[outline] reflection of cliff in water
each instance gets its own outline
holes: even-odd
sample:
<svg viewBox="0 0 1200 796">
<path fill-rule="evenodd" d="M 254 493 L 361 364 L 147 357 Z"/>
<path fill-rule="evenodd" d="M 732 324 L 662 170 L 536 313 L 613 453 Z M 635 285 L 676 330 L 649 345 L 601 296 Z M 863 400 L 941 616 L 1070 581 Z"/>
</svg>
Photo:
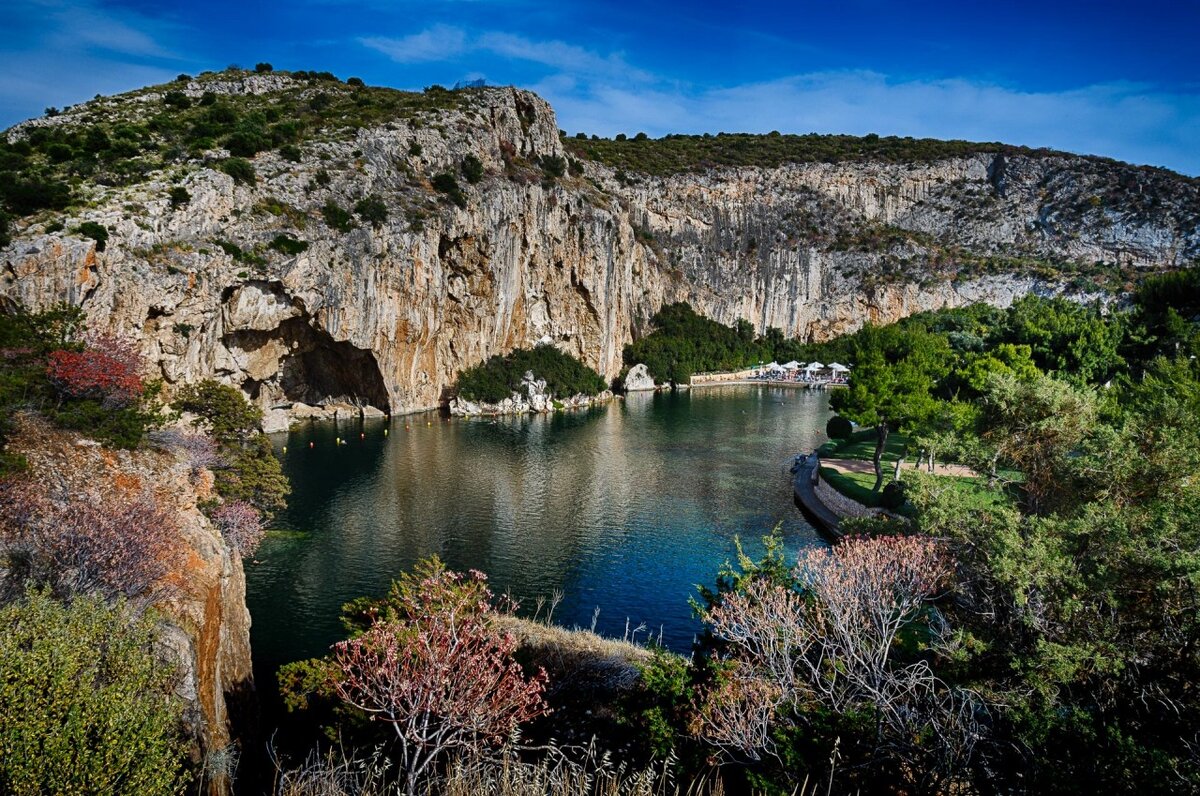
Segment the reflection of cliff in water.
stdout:
<svg viewBox="0 0 1200 796">
<path fill-rule="evenodd" d="M 792 505 L 784 465 L 796 451 L 822 442 L 828 396 L 779 388 L 731 387 L 684 393 L 639 394 L 600 408 L 572 413 L 445 421 L 434 415 L 399 416 L 389 423 L 326 425 L 290 438 L 285 465 L 293 480 L 294 497 L 282 524 L 310 532 L 305 536 L 268 542 L 258 557 L 265 562 L 251 571 L 250 602 L 255 618 L 255 653 L 270 661 L 317 653 L 339 634 L 337 607 L 355 596 L 384 593 L 391 579 L 419 558 L 436 552 L 455 568 L 477 567 L 489 573 L 495 589 L 527 600 L 561 590 L 564 598 L 554 617 L 559 623 L 589 625 L 594 606 L 601 607 L 600 630 L 621 635 L 627 618 L 664 631 L 666 641 L 685 649 L 695 628 L 687 602 L 698 582 L 712 582 L 717 566 L 732 554 L 734 534 L 752 542 L 782 521 L 791 546 L 818 542 L 815 534 Z M 335 447 L 334 435 L 350 441 Z"/>
</svg>

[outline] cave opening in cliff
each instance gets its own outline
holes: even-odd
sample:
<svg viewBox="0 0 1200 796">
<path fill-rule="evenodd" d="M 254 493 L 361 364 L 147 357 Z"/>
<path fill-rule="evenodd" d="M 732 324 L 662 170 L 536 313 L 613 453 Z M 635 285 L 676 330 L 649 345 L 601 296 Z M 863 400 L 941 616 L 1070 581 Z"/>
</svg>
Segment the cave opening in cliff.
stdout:
<svg viewBox="0 0 1200 796">
<path fill-rule="evenodd" d="M 359 348 L 346 341 L 335 340 L 328 332 L 314 327 L 304 318 L 291 318 L 272 331 L 241 331 L 230 335 L 229 343 L 246 352 L 269 349 L 282 344 L 277 371 L 273 377 L 258 381 L 253 392 L 269 389 L 273 400 L 318 405 L 333 403 L 347 403 L 358 406 L 368 405 L 390 412 L 388 394 L 380 368 L 372 351 Z"/>
</svg>

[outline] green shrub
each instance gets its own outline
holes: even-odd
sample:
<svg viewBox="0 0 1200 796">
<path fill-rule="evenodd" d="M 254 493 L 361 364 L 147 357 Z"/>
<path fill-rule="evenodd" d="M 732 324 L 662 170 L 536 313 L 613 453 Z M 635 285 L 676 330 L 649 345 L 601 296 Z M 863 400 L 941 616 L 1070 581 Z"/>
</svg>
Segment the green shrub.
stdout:
<svg viewBox="0 0 1200 796">
<path fill-rule="evenodd" d="M 270 248 L 283 254 L 291 256 L 297 255 L 305 251 L 309 246 L 308 242 L 296 239 L 281 233 L 274 238 L 269 245 Z"/>
<path fill-rule="evenodd" d="M 364 87 L 365 85 L 364 81 L 360 78 L 356 77 L 350 77 L 346 79 L 346 84 L 353 87 Z"/>
<path fill-rule="evenodd" d="M 160 419 L 157 413 L 147 408 L 147 400 L 126 407 L 114 408 L 100 400 L 87 398 L 64 401 L 59 405 L 46 407 L 44 411 L 47 417 L 58 426 L 83 432 L 108 447 L 123 449 L 134 449 L 139 445 L 147 429 L 158 424 Z"/>
<path fill-rule="evenodd" d="M 517 349 L 504 356 L 494 356 L 486 362 L 466 370 L 459 375 L 456 387 L 458 394 L 468 399 L 496 403 L 509 397 L 512 392 L 519 390 L 526 372 L 532 372 L 536 378 L 545 380 L 550 394 L 560 397 L 569 397 L 577 394 L 594 395 L 607 388 L 599 374 L 573 357 L 560 351 L 551 345 L 540 345 L 532 349 Z"/>
<path fill-rule="evenodd" d="M 176 186 L 171 189 L 169 193 L 170 205 L 172 209 L 176 209 L 190 202 L 191 196 L 185 187 L 181 186 Z"/>
<path fill-rule="evenodd" d="M 281 157 L 289 161 L 299 163 L 302 158 L 301 150 L 296 146 L 292 144 L 286 144 L 288 145 L 281 146 L 278 151 Z"/>
<path fill-rule="evenodd" d="M 63 143 L 55 142 L 46 146 L 44 151 L 51 161 L 58 164 L 64 163 L 73 159 L 76 155 L 75 150 L 70 146 Z"/>
<path fill-rule="evenodd" d="M 238 389 L 210 379 L 183 387 L 178 393 L 172 405 L 176 410 L 196 414 L 200 421 L 215 438 L 222 441 L 234 440 L 251 433 L 258 429 L 262 421 L 262 410 L 251 404 Z"/>
<path fill-rule="evenodd" d="M 826 427 L 826 435 L 832 440 L 841 440 L 848 439 L 853 433 L 853 425 L 849 420 L 840 415 L 835 415 L 828 420 Z"/>
<path fill-rule="evenodd" d="M 562 156 L 554 155 L 547 155 L 540 158 L 540 164 L 543 172 L 548 179 L 555 179 L 563 177 L 566 172 L 567 165 L 566 161 Z"/>
<path fill-rule="evenodd" d="M 484 174 L 483 164 L 475 155 L 468 155 L 463 159 L 462 166 L 462 173 L 469 183 L 476 184 L 481 181 Z"/>
<path fill-rule="evenodd" d="M 408 150 L 410 156 L 419 156 L 423 153 L 423 148 L 421 144 L 415 141 L 410 143 Z"/>
<path fill-rule="evenodd" d="M 32 175 L 27 177 L 16 176 L 0 179 L 0 197 L 11 211 L 20 217 L 44 209 L 63 210 L 71 200 L 71 189 L 66 183 L 49 177 Z"/>
<path fill-rule="evenodd" d="M 273 71 L 273 67 L 270 63 L 264 62 L 260 62 L 255 65 L 255 72 L 260 73 L 268 73 Z"/>
<path fill-rule="evenodd" d="M 247 185 L 256 185 L 257 179 L 256 172 L 253 165 L 248 161 L 240 157 L 232 157 L 223 161 L 220 165 L 220 169 L 234 179 L 235 183 Z"/>
<path fill-rule="evenodd" d="M 78 596 L 65 605 L 38 591 L 29 591 L 22 600 L 0 609 L 0 792 L 20 796 L 53 793 L 100 794 L 182 794 L 185 746 L 180 735 L 183 705 L 172 693 L 176 672 L 155 656 L 156 630 L 152 617 L 133 618 L 123 605 L 109 606 L 97 597 Z"/>
<path fill-rule="evenodd" d="M 189 97 L 181 91 L 173 90 L 166 92 L 163 98 L 164 105 L 177 110 L 183 110 L 191 107 L 191 101 Z"/>
<path fill-rule="evenodd" d="M 355 211 L 360 218 L 376 227 L 382 226 L 388 220 L 388 208 L 382 197 L 376 194 L 372 194 L 356 202 Z"/>
<path fill-rule="evenodd" d="M 0 249 L 8 246 L 11 241 L 11 221 L 7 213 L 0 209 Z"/>
<path fill-rule="evenodd" d="M 96 251 L 104 251 L 106 247 L 106 243 L 109 236 L 109 231 L 105 226 L 96 222 L 88 221 L 80 224 L 74 231 L 79 234 L 96 242 Z"/>
<path fill-rule="evenodd" d="M 222 452 L 227 464 L 215 471 L 215 485 L 219 494 L 227 500 L 243 500 L 256 507 L 268 521 L 278 511 L 287 507 L 286 499 L 291 490 L 287 477 L 283 473 L 279 460 L 275 457 L 269 440 L 265 434 L 255 433 L 242 443 L 225 445 Z"/>
<path fill-rule="evenodd" d="M 458 207 L 465 208 L 467 203 L 466 197 L 463 193 L 455 177 L 446 171 L 435 175 L 431 180 L 431 185 L 439 192 L 443 194 Z"/>
<path fill-rule="evenodd" d="M 327 225 L 331 228 L 343 233 L 348 232 L 355 227 L 351 214 L 337 204 L 333 199 L 328 199 L 322 209 L 322 215 Z"/>
</svg>

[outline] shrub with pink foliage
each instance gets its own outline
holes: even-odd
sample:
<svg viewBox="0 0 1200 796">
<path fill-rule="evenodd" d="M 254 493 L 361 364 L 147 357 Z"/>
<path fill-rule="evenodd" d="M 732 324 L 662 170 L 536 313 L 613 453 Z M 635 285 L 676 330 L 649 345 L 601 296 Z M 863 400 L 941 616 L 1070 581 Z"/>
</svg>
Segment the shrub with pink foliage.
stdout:
<svg viewBox="0 0 1200 796">
<path fill-rule="evenodd" d="M 10 481 L 0 486 L 0 500 L 6 507 L 0 515 L 0 543 L 8 550 L 9 558 L 22 563 L 9 574 L 52 583 L 56 591 L 66 593 L 97 592 L 110 597 L 151 598 L 166 588 L 165 578 L 179 564 L 181 553 L 178 528 L 174 514 L 159 504 L 151 492 L 106 491 L 99 494 L 51 495 L 42 483 Z"/>
<path fill-rule="evenodd" d="M 850 537 L 829 548 L 803 551 L 791 576 L 798 590 L 759 576 L 738 591 L 726 595 L 702 616 L 722 644 L 727 676 L 707 692 L 699 708 L 694 729 L 707 741 L 737 757 L 755 760 L 773 752 L 770 728 L 810 705 L 842 715 L 870 713 L 894 739 L 909 739 L 931 730 L 939 737 L 939 753 L 969 754 L 975 730 L 969 726 L 971 711 L 962 707 L 971 696 L 951 692 L 935 676 L 927 661 L 897 662 L 894 653 L 902 630 L 919 618 L 953 573 L 951 563 L 936 540 L 918 536 Z M 937 625 L 928 627 L 928 643 L 935 648 L 940 641 Z"/>
<path fill-rule="evenodd" d="M 231 500 L 224 503 L 213 510 L 211 517 L 228 543 L 244 557 L 253 555 L 266 533 L 266 523 L 261 513 L 248 502 L 240 500 Z"/>
<path fill-rule="evenodd" d="M 438 567 L 418 583 L 410 582 L 393 591 L 391 609 L 360 636 L 333 646 L 334 689 L 341 699 L 394 729 L 408 794 L 416 793 L 422 776 L 446 753 L 463 750 L 478 754 L 499 746 L 512 737 L 519 725 L 548 712 L 543 696 L 546 683 L 545 671 L 527 678 L 513 658 L 518 643 L 511 634 L 499 632 L 491 625 L 491 594 L 481 573 L 459 574 Z"/>
</svg>

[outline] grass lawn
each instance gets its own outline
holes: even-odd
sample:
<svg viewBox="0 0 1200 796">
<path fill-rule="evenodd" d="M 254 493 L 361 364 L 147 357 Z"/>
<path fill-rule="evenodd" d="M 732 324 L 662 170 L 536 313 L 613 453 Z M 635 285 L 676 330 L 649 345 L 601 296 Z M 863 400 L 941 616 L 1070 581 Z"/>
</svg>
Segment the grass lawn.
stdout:
<svg viewBox="0 0 1200 796">
<path fill-rule="evenodd" d="M 823 465 L 820 469 L 820 477 L 838 492 L 864 505 L 873 507 L 878 505 L 878 494 L 871 491 L 875 481 L 875 474 L 843 472 Z"/>
<path fill-rule="evenodd" d="M 855 432 L 848 440 L 830 441 L 817 450 L 820 456 L 830 458 L 841 458 L 873 460 L 876 442 L 876 433 L 872 427 Z M 908 436 L 892 432 L 889 436 L 885 448 L 883 458 L 884 462 L 895 462 L 908 445 Z"/>
<path fill-rule="evenodd" d="M 958 493 L 972 509 L 993 509 L 1013 504 L 1013 495 L 1001 487 L 989 488 L 985 477 L 972 478 L 949 476 L 927 476 L 934 479 L 937 484 Z M 874 507 L 879 505 L 879 494 L 871 491 L 875 481 L 874 473 L 856 473 L 839 471 L 829 467 L 820 467 L 820 478 L 843 495 L 866 506 Z M 914 507 L 907 503 L 897 513 L 910 517 Z M 885 472 L 885 485 L 890 479 L 890 472 Z"/>
</svg>

